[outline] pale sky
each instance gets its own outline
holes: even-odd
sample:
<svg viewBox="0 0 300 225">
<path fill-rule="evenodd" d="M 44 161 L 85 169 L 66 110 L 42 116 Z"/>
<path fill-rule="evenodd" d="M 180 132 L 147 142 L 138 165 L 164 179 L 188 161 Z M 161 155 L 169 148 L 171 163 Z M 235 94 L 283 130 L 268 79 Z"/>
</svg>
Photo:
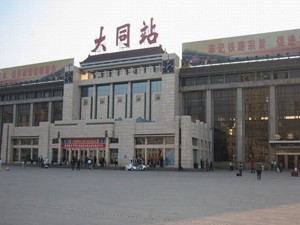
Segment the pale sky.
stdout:
<svg viewBox="0 0 300 225">
<path fill-rule="evenodd" d="M 185 0 L 153 0 L 149 1 L 143 0 L 0 0 L 0 68 L 4 68 L 70 58 L 75 58 L 75 65 L 87 58 L 95 46 L 94 39 L 99 38 L 100 26 L 104 27 L 103 33 L 106 37 L 106 41 L 107 53 L 119 51 L 119 47 L 116 46 L 116 28 L 128 23 L 131 25 L 130 50 L 152 46 L 138 44 L 141 34 L 140 30 L 143 26 L 143 20 L 148 26 L 152 17 L 156 26 L 155 31 L 159 34 L 156 46 L 160 44 L 169 53 L 176 53 L 181 59 L 182 43 L 196 41 L 280 31 L 300 28 L 299 18 L 300 0 L 254 0 L 250 1 L 238 0 L 217 1 Z"/>
</svg>

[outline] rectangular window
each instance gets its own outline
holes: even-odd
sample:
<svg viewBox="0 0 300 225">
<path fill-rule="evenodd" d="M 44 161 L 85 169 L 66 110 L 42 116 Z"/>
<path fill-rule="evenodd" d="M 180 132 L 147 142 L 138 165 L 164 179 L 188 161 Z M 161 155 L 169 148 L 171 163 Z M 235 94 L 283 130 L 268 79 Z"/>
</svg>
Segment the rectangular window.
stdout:
<svg viewBox="0 0 300 225">
<path fill-rule="evenodd" d="M 49 91 L 45 91 L 44 96 L 46 97 L 44 98 L 53 97 L 53 91 L 51 90 Z"/>
<path fill-rule="evenodd" d="M 213 98 L 213 103 L 214 113 L 213 117 L 214 121 L 214 161 L 228 161 L 232 160 L 234 155 L 236 155 L 236 105 L 237 91 L 234 89 L 229 89 L 227 90 L 216 90 L 212 92 Z M 205 141 L 201 140 L 200 144 L 203 149 L 204 146 L 204 142 Z"/>
<path fill-rule="evenodd" d="M 135 93 L 146 93 L 147 91 L 147 83 L 145 82 L 140 82 L 138 83 L 132 83 L 132 91 L 133 95 Z"/>
<path fill-rule="evenodd" d="M 114 89 L 115 95 L 122 95 L 127 94 L 128 90 L 128 85 L 127 83 L 125 84 L 118 84 L 114 85 Z"/>
<path fill-rule="evenodd" d="M 174 144 L 175 142 L 175 138 L 173 137 L 165 137 L 165 144 Z"/>
<path fill-rule="evenodd" d="M 210 78 L 211 84 L 212 84 L 224 83 L 224 76 L 222 75 L 218 76 L 211 76 Z"/>
<path fill-rule="evenodd" d="M 196 138 L 192 138 L 192 144 L 193 146 L 197 146 L 198 144 L 198 139 Z"/>
<path fill-rule="evenodd" d="M 135 137 L 136 145 L 144 145 L 145 143 L 145 138 L 143 137 L 137 137 L 136 139 Z"/>
<path fill-rule="evenodd" d="M 81 97 L 92 97 L 93 95 L 93 87 L 82 87 L 81 90 Z"/>
<path fill-rule="evenodd" d="M 201 121 L 206 122 L 206 92 L 204 91 L 195 91 L 191 92 L 187 92 L 183 93 L 184 105 L 184 113 L 185 115 L 189 115 L 192 117 L 192 121 L 200 120 Z"/>
<path fill-rule="evenodd" d="M 227 83 L 240 82 L 241 80 L 240 75 L 238 74 L 227 74 L 229 75 L 225 75 L 225 82 Z"/>
<path fill-rule="evenodd" d="M 27 139 L 23 138 L 25 139 L 20 139 L 21 141 L 21 145 L 31 145 L 31 140 L 33 139 L 25 138 Z"/>
<path fill-rule="evenodd" d="M 48 107 L 49 103 L 48 102 L 44 102 L 42 103 L 35 103 L 34 106 L 34 118 L 33 125 L 35 126 L 39 126 L 39 123 L 42 122 L 48 121 Z"/>
<path fill-rule="evenodd" d="M 265 87 L 251 88 L 244 89 L 244 96 L 245 122 L 245 160 L 248 162 L 254 161 L 255 162 L 264 162 L 268 161 L 269 157 L 268 126 L 269 102 L 269 88 Z"/>
<path fill-rule="evenodd" d="M 195 84 L 195 78 L 184 78 L 181 80 L 182 86 L 194 86 Z"/>
<path fill-rule="evenodd" d="M 97 96 L 109 96 L 110 94 L 110 85 L 100 85 L 102 86 L 97 86 Z"/>
<path fill-rule="evenodd" d="M 53 96 L 56 97 L 64 96 L 63 95 L 63 90 L 61 89 L 57 89 L 59 90 L 54 90 L 53 92 Z"/>
<path fill-rule="evenodd" d="M 149 145 L 154 144 L 163 144 L 163 137 L 148 137 L 147 140 L 147 142 Z"/>
<path fill-rule="evenodd" d="M 300 78 L 300 70 L 290 70 L 290 78 Z"/>
<path fill-rule="evenodd" d="M 288 72 L 286 71 L 274 71 L 273 75 L 274 77 L 274 79 L 287 79 L 288 77 Z"/>
<path fill-rule="evenodd" d="M 263 80 L 270 80 L 271 78 L 271 72 L 269 71 L 265 71 L 263 72 L 257 72 L 257 79 L 258 81 Z"/>
<path fill-rule="evenodd" d="M 57 102 L 52 102 L 52 108 L 51 123 L 54 123 L 56 121 L 60 121 L 62 120 L 63 102 L 61 101 L 55 101 Z"/>
<path fill-rule="evenodd" d="M 246 74 L 241 74 L 241 80 L 242 82 L 255 81 L 255 73 L 244 73 Z"/>
<path fill-rule="evenodd" d="M 2 122 L 5 123 L 12 123 L 13 121 L 13 105 L 4 105 L 6 106 L 2 106 Z"/>
<path fill-rule="evenodd" d="M 115 143 L 119 143 L 118 138 L 110 138 L 110 143 L 113 143 L 111 144 Z"/>
<path fill-rule="evenodd" d="M 10 94 L 10 100 L 17 100 L 17 95 L 16 94 L 12 94 L 11 96 Z"/>
<path fill-rule="evenodd" d="M 35 96 L 34 92 L 30 92 L 28 93 L 27 94 L 27 99 L 34 99 L 35 97 Z"/>
<path fill-rule="evenodd" d="M 23 126 L 29 126 L 30 110 L 30 104 L 19 104 L 21 105 L 17 105 L 16 120 L 16 126 L 22 127 Z"/>
<path fill-rule="evenodd" d="M 19 94 L 18 95 L 18 99 L 21 100 L 26 99 L 26 94 L 25 93 L 21 93 Z"/>
<path fill-rule="evenodd" d="M 44 92 L 40 91 L 35 93 L 37 99 L 38 98 L 43 98 L 44 96 L 43 97 L 43 93 Z"/>
<path fill-rule="evenodd" d="M 200 76 L 202 77 L 197 77 L 196 80 L 196 85 L 200 85 L 209 84 L 209 77 L 203 76 L 205 77 Z"/>
<path fill-rule="evenodd" d="M 13 148 L 13 162 L 18 162 L 19 160 L 19 149 L 17 148 Z"/>
<path fill-rule="evenodd" d="M 38 145 L 39 141 L 39 139 L 37 138 L 33 138 L 33 145 Z"/>
</svg>

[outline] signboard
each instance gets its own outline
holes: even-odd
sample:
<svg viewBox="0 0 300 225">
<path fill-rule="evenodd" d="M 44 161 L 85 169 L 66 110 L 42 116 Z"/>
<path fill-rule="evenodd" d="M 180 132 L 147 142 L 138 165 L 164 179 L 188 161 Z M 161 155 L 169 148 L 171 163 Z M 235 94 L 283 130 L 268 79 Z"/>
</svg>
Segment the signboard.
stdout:
<svg viewBox="0 0 300 225">
<path fill-rule="evenodd" d="M 140 30 L 141 34 L 140 35 L 141 40 L 140 38 L 139 44 L 143 44 L 146 40 L 147 41 L 149 45 L 156 43 L 158 35 L 158 34 L 159 33 L 155 32 L 156 24 L 154 24 L 153 20 L 155 19 L 151 18 L 150 20 L 150 24 L 149 24 L 144 21 L 143 22 L 143 26 Z M 130 46 L 130 31 L 131 25 L 128 23 L 117 27 L 116 32 L 116 46 L 121 47 L 125 47 L 129 48 Z M 102 25 L 100 28 L 100 32 L 99 37 L 94 40 L 95 45 L 94 49 L 91 50 L 91 52 L 103 51 L 104 53 L 107 49 L 104 44 L 106 37 L 104 34 L 104 28 Z"/>
<path fill-rule="evenodd" d="M 44 78 L 51 74 L 56 72 L 62 69 L 66 66 L 73 65 L 74 63 L 74 59 L 65 59 L 63 60 L 62 60 L 47 62 L 35 64 L 28 65 L 15 67 L 0 69 L 0 84 L 4 85 L 6 84 L 10 84 L 16 82 L 22 82 L 32 80 L 36 80 Z"/>
<path fill-rule="evenodd" d="M 193 66 L 232 61 L 242 61 L 252 59 L 262 59 L 270 57 L 287 56 L 299 55 L 300 49 L 300 28 L 295 30 L 292 30 L 277 32 L 266 33 L 251 35 L 227 38 L 209 40 L 185 43 L 181 44 L 183 49 L 182 56 L 184 66 Z"/>
<path fill-rule="evenodd" d="M 105 138 L 76 138 L 72 139 L 64 139 L 62 145 L 63 148 L 104 148 L 106 147 L 106 143 Z"/>
</svg>

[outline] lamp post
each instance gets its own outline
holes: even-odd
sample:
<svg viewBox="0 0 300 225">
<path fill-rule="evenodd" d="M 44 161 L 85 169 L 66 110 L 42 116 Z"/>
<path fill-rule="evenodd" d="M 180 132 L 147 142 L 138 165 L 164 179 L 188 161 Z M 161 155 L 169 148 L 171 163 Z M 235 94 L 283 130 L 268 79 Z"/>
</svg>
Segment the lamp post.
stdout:
<svg viewBox="0 0 300 225">
<path fill-rule="evenodd" d="M 60 133 L 58 130 L 57 134 L 58 144 L 58 157 L 57 161 L 59 162 L 56 162 L 60 164 L 61 162 L 61 146 L 60 137 Z"/>
</svg>

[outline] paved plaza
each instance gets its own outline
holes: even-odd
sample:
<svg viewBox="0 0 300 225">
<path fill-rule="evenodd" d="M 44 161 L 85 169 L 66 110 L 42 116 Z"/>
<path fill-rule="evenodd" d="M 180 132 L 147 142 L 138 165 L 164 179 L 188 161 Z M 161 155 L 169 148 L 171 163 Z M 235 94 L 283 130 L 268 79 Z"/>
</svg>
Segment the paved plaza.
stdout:
<svg viewBox="0 0 300 225">
<path fill-rule="evenodd" d="M 0 171 L 0 225 L 7 225 L 136 225 L 155 224 L 160 225 L 183 224 L 250 225 L 262 224 L 283 225 L 300 224 L 300 197 L 299 193 L 300 177 L 292 177 L 288 171 L 280 173 L 272 171 L 263 171 L 262 180 L 256 180 L 256 176 L 245 170 L 242 177 L 235 176 L 235 172 L 224 170 L 217 170 L 213 172 L 171 171 L 135 171 L 113 170 L 89 170 L 73 171 L 67 168 L 55 168 L 43 169 L 35 167 L 12 167 L 11 171 Z"/>
</svg>

